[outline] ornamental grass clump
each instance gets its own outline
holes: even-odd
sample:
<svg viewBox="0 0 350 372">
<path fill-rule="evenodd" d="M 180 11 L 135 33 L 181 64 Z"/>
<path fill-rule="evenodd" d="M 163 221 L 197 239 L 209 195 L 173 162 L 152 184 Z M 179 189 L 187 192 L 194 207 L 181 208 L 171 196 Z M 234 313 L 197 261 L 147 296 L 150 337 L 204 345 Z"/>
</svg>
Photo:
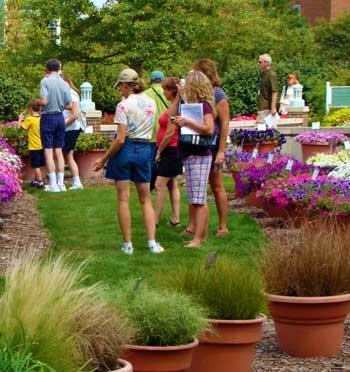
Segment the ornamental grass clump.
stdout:
<svg viewBox="0 0 350 372">
<path fill-rule="evenodd" d="M 299 233 L 294 237 L 278 235 L 265 251 L 259 263 L 259 268 L 264 281 L 265 292 L 276 295 L 307 297 L 332 296 L 350 293 L 350 264 L 349 255 L 350 225 L 342 225 L 330 219 L 320 219 L 302 226 Z"/>
<path fill-rule="evenodd" d="M 196 304 L 187 296 L 181 293 L 164 290 L 158 290 L 146 288 L 142 288 L 137 291 L 127 295 L 123 303 L 126 309 L 129 319 L 136 329 L 136 335 L 135 344 L 145 346 L 177 346 L 189 344 L 194 341 L 194 338 L 209 330 L 207 319 L 207 310 L 203 307 Z"/>
<path fill-rule="evenodd" d="M 191 296 L 199 303 L 208 307 L 209 311 L 209 317 L 213 319 L 230 320 L 241 320 L 254 319 L 264 310 L 265 301 L 262 289 L 262 283 L 259 274 L 247 265 L 240 262 L 235 262 L 227 258 L 221 258 L 217 259 L 212 265 L 201 265 L 194 267 L 180 267 L 174 272 L 160 277 L 160 282 L 164 285 L 168 287 L 185 293 Z"/>
<path fill-rule="evenodd" d="M 54 370 L 61 372 L 91 371 L 93 369 L 100 372 L 115 369 L 124 344 L 130 342 L 132 338 L 132 328 L 122 316 L 101 299 L 101 292 L 103 288 L 97 285 L 90 287 L 82 287 L 82 266 L 76 269 L 63 256 L 43 261 L 32 257 L 20 258 L 10 269 L 6 276 L 5 289 L 0 301 L 0 348 L 16 349 L 20 351 L 25 350 L 32 355 L 33 359 L 42 362 Z"/>
</svg>

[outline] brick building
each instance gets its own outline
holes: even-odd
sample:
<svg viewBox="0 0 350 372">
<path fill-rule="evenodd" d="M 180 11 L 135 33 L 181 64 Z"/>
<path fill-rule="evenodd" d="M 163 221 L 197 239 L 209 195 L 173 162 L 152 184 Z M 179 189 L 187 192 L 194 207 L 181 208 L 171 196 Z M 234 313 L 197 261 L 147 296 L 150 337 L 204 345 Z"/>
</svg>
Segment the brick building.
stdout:
<svg viewBox="0 0 350 372">
<path fill-rule="evenodd" d="M 342 12 L 348 11 L 350 14 L 350 0 L 291 0 L 300 10 L 302 15 L 303 15 L 310 19 L 312 23 L 316 24 L 316 19 L 321 17 L 329 21 L 332 21 L 344 13 Z"/>
</svg>

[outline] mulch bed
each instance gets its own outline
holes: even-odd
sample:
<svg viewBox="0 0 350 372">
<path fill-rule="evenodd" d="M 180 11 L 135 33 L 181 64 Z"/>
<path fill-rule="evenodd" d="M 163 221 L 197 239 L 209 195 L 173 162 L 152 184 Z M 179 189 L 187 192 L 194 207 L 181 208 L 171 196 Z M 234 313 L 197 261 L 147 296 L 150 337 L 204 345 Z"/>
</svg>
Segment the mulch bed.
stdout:
<svg viewBox="0 0 350 372">
<path fill-rule="evenodd" d="M 35 196 L 25 193 L 0 210 L 0 216 L 4 221 L 3 227 L 0 231 L 0 273 L 6 269 L 11 257 L 28 252 L 35 255 L 41 256 L 46 254 L 50 246 L 50 242 L 48 232 L 43 226 L 40 215 L 37 210 Z M 329 372 L 350 371 L 349 344 L 349 320 L 346 321 L 346 336 L 343 343 L 342 355 L 337 358 L 293 358 L 279 351 L 276 344 L 275 334 L 272 320 L 268 319 L 264 326 L 262 341 L 257 345 L 252 372 Z M 290 229 L 279 219 L 271 219 L 261 210 L 246 206 L 242 200 L 232 198 L 229 202 L 230 208 L 237 212 L 251 214 L 262 227 L 265 233 L 271 238 L 279 234 L 293 235 L 298 233 L 298 229 Z M 89 182 L 89 184 L 96 184 L 98 180 Z"/>
</svg>

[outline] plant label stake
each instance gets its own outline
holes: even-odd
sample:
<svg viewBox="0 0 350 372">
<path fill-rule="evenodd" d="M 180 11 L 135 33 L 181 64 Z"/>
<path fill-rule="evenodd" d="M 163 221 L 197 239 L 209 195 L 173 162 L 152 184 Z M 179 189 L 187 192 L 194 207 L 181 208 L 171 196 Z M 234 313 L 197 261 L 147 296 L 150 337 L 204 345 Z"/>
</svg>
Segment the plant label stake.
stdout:
<svg viewBox="0 0 350 372">
<path fill-rule="evenodd" d="M 286 168 L 287 171 L 291 171 L 294 161 L 290 159 L 289 159 L 287 163 Z"/>
<path fill-rule="evenodd" d="M 251 158 L 254 159 L 257 157 L 258 153 L 258 149 L 257 148 L 253 148 L 255 149 L 253 150 Z"/>
<path fill-rule="evenodd" d="M 312 175 L 312 180 L 316 180 L 316 179 L 319 174 L 319 169 L 317 168 L 315 168 Z"/>
<path fill-rule="evenodd" d="M 272 164 L 274 156 L 274 154 L 273 153 L 269 153 L 268 155 L 267 162 L 268 164 Z"/>
<path fill-rule="evenodd" d="M 215 262 L 217 257 L 217 253 L 215 252 L 211 252 L 213 253 L 210 253 L 207 257 L 205 265 L 205 270 L 208 270 Z"/>
<path fill-rule="evenodd" d="M 312 122 L 312 128 L 313 130 L 317 130 L 320 129 L 320 122 Z"/>
<path fill-rule="evenodd" d="M 135 279 L 134 284 L 132 290 L 132 296 L 135 297 L 138 290 L 140 286 L 142 281 L 143 281 L 143 277 L 139 277 Z"/>
<path fill-rule="evenodd" d="M 349 141 L 345 141 L 343 142 L 344 150 L 349 150 L 350 148 L 350 142 Z"/>
<path fill-rule="evenodd" d="M 257 130 L 260 131 L 266 131 L 266 124 L 258 124 L 257 126 Z"/>
</svg>

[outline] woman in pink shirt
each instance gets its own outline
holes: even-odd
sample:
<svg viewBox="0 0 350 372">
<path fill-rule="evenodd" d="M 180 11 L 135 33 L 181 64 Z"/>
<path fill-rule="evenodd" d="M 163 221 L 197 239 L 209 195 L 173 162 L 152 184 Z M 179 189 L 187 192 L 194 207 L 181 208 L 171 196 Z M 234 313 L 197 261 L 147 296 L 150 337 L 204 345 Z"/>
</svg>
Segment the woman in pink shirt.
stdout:
<svg viewBox="0 0 350 372">
<path fill-rule="evenodd" d="M 159 224 L 160 219 L 164 206 L 168 188 L 170 194 L 172 214 L 169 224 L 177 227 L 180 223 L 180 194 L 176 178 L 177 176 L 182 174 L 183 165 L 182 160 L 178 153 L 178 127 L 172 123 L 169 114 L 169 108 L 159 117 L 159 128 L 157 134 L 157 152 L 156 156 L 157 168 L 157 176 L 155 184 L 156 194 L 155 210 L 156 220 L 156 224 Z M 173 77 L 163 80 L 162 85 L 165 97 L 171 102 L 175 100 L 177 93 L 177 85 L 180 83 L 178 78 Z"/>
</svg>

